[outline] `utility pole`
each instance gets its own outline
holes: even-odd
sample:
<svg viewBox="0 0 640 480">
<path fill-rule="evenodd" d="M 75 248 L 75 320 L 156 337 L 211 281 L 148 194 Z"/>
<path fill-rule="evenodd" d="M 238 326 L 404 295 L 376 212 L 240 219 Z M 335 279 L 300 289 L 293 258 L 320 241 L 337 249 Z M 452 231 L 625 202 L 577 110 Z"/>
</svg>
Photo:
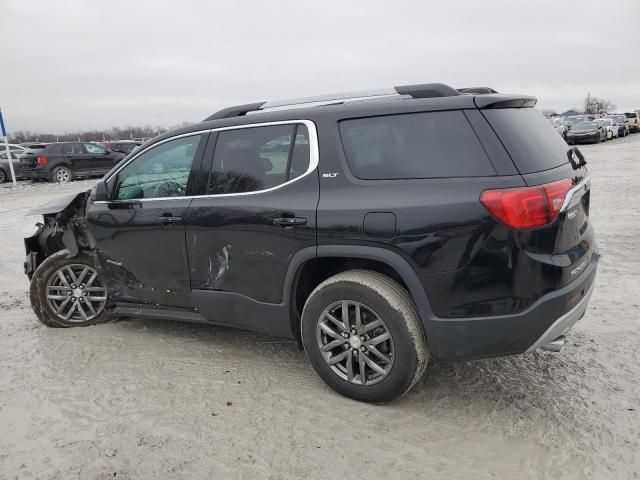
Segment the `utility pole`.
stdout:
<svg viewBox="0 0 640 480">
<path fill-rule="evenodd" d="M 4 121 L 3 120 L 1 108 L 0 109 L 0 126 L 1 132 L 4 138 L 5 148 L 9 165 L 11 175 L 14 188 L 17 184 L 16 179 L 13 163 L 13 159 L 9 147 L 8 139 L 8 135 L 5 129 Z"/>
</svg>

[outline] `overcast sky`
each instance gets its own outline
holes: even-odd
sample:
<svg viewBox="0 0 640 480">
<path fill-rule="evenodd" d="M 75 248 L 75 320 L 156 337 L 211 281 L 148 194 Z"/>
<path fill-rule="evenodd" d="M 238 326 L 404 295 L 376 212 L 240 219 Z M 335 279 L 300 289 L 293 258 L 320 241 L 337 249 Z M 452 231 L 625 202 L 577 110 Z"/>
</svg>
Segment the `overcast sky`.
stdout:
<svg viewBox="0 0 640 480">
<path fill-rule="evenodd" d="M 640 0 L 458 1 L 328 1 L 142 1 L 0 0 L 0 103 L 8 128 L 57 133 L 71 130 L 146 124 L 168 126 L 185 121 L 199 121 L 221 107 L 247 102 L 377 88 L 416 83 L 441 82 L 457 87 L 490 86 L 500 91 L 531 94 L 539 97 L 538 107 L 562 110 L 580 106 L 587 92 L 610 100 L 621 110 L 640 109 Z"/>
</svg>

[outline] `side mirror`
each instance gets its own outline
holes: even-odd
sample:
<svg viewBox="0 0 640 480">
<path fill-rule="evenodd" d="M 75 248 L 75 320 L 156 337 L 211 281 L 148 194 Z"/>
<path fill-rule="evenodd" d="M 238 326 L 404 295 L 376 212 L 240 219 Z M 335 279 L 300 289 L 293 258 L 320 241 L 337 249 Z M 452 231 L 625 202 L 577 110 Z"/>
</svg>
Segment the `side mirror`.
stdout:
<svg viewBox="0 0 640 480">
<path fill-rule="evenodd" d="M 97 183 L 95 191 L 95 201 L 108 201 L 109 199 L 109 193 L 108 188 L 106 182 L 102 181 L 101 181 Z"/>
<path fill-rule="evenodd" d="M 111 150 L 107 149 L 105 151 L 105 155 L 111 154 L 112 152 Z"/>
</svg>

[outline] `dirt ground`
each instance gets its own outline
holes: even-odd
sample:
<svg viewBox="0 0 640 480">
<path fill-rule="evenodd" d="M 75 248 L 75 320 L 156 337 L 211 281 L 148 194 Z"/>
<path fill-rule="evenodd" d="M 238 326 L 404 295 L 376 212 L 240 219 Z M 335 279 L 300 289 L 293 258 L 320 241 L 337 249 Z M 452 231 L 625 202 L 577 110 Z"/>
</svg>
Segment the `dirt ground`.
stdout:
<svg viewBox="0 0 640 480">
<path fill-rule="evenodd" d="M 31 234 L 38 217 L 25 217 L 27 210 L 63 193 L 88 189 L 93 180 L 64 185 L 20 183 L 18 189 L 0 185 L 0 478 L 93 479 L 162 479 L 166 478 L 295 479 L 338 478 L 362 479 L 427 478 L 468 479 L 503 478 L 640 479 L 640 134 L 603 144 L 583 147 L 592 176 L 592 214 L 602 254 L 596 289 L 585 317 L 572 330 L 569 343 L 561 353 L 538 352 L 511 358 L 428 366 L 425 376 L 407 396 L 388 406 L 371 406 L 343 398 L 329 390 L 316 375 L 294 342 L 237 330 L 156 320 L 129 319 L 106 325 L 73 329 L 51 329 L 40 324 L 30 309 L 26 293 L 29 284 L 22 272 L 22 237 Z"/>
</svg>

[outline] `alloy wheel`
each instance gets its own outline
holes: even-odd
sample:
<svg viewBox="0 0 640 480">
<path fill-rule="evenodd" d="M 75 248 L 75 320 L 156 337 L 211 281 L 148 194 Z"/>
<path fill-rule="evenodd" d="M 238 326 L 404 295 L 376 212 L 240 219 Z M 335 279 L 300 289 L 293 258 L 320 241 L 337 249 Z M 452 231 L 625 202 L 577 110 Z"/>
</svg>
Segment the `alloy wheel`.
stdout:
<svg viewBox="0 0 640 480">
<path fill-rule="evenodd" d="M 71 172 L 66 168 L 60 168 L 56 170 L 55 174 L 56 180 L 57 182 L 66 183 L 70 181 L 71 179 Z"/>
<path fill-rule="evenodd" d="M 363 304 L 355 301 L 343 300 L 332 304 L 324 310 L 317 325 L 317 343 L 321 353 L 330 369 L 341 378 L 357 385 L 373 385 L 383 380 L 390 373 L 394 360 L 394 346 L 390 331 L 383 319 L 370 308 Z"/>
<path fill-rule="evenodd" d="M 107 299 L 107 289 L 100 284 L 96 270 L 85 264 L 70 264 L 62 267 L 54 272 L 48 280 L 46 288 L 46 297 L 48 304 L 52 311 L 58 318 L 67 322 L 86 322 L 95 319 L 104 309 Z"/>
</svg>

